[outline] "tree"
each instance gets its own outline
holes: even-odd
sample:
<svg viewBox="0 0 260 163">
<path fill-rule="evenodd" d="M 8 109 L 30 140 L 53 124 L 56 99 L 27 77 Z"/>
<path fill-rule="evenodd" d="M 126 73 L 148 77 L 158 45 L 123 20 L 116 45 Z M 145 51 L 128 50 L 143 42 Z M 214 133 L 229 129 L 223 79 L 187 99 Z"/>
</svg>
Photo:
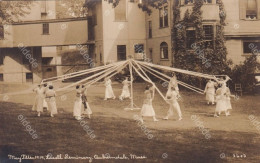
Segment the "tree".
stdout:
<svg viewBox="0 0 260 163">
<path fill-rule="evenodd" d="M 31 1 L 1 1 L 0 4 L 0 25 L 5 25 L 10 24 L 17 21 L 20 21 L 21 17 L 23 17 L 30 13 L 30 11 L 31 5 L 35 2 Z"/>
<path fill-rule="evenodd" d="M 57 18 L 61 18 L 78 17 L 86 17 L 88 12 L 88 8 L 85 7 L 85 4 L 88 2 L 96 2 L 100 0 L 97 0 L 64 0 L 58 0 L 56 4 L 57 4 Z"/>
</svg>

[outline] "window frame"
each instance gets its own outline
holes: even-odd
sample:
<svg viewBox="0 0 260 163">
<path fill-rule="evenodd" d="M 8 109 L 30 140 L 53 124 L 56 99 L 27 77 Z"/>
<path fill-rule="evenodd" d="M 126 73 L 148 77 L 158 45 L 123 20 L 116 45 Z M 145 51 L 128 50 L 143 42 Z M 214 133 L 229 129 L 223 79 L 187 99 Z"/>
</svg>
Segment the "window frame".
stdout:
<svg viewBox="0 0 260 163">
<path fill-rule="evenodd" d="M 126 52 L 127 48 L 126 45 L 117 45 L 117 60 L 119 61 L 123 61 L 127 59 L 127 50 Z M 122 56 L 119 54 L 123 54 L 123 53 L 119 51 L 119 48 L 120 46 L 125 47 L 125 54 L 124 58 L 119 56 Z"/>
<path fill-rule="evenodd" d="M 246 9 L 245 13 L 246 15 L 245 16 L 246 20 L 257 20 L 258 18 L 258 7 L 257 0 L 253 0 L 255 1 L 255 7 L 256 5 L 255 10 L 251 10 L 249 8 L 249 0 L 246 0 L 247 5 L 245 7 L 245 11 Z M 248 14 L 248 12 L 252 12 L 253 11 L 255 12 L 255 15 L 252 14 Z M 254 18 L 249 17 L 251 16 L 254 16 Z"/>
<path fill-rule="evenodd" d="M 210 43 L 212 45 L 208 46 L 205 46 L 210 48 L 213 49 L 214 49 L 215 44 L 214 37 L 215 39 L 214 30 L 214 25 L 212 24 L 203 24 L 203 28 L 205 39 L 205 41 Z M 206 27 L 210 27 L 211 28 L 210 31 L 211 29 L 211 34 L 210 35 L 212 36 L 207 36 L 206 31 L 207 30 Z"/>
<path fill-rule="evenodd" d="M 25 73 L 26 82 L 33 82 L 33 73 L 31 72 L 27 72 L 29 73 Z M 31 78 L 28 78 L 29 75 L 31 75 Z"/>
<path fill-rule="evenodd" d="M 256 43 L 259 45 L 256 45 L 258 51 L 258 56 L 260 53 L 260 41 L 256 40 L 243 40 L 242 43 L 242 56 L 247 56 L 254 55 L 253 50 L 256 49 L 256 48 L 253 48 L 249 51 L 251 52 L 245 52 L 245 43 L 249 44 L 248 45 L 249 50 L 250 49 L 249 45 L 252 43 Z"/>
<path fill-rule="evenodd" d="M 42 35 L 49 35 L 50 33 L 50 29 L 49 31 L 50 27 L 49 29 L 49 23 L 43 23 L 42 26 Z"/>
<path fill-rule="evenodd" d="M 196 42 L 196 31 L 194 27 L 190 27 L 190 29 L 187 28 L 186 31 L 186 39 L 187 37 L 186 42 L 186 46 L 187 50 L 193 50 L 192 46 L 190 46 Z M 190 32 L 191 30 L 194 34 L 194 37 L 190 37 L 190 35 L 188 38 L 188 32 Z M 193 42 L 189 41 L 192 39 L 190 38 L 195 38 L 193 39 L 194 41 Z"/>
<path fill-rule="evenodd" d="M 166 4 L 159 8 L 159 28 L 168 28 L 169 26 L 169 18 L 168 14 L 169 16 L 169 11 L 168 4 Z M 165 12 L 165 9 L 167 9 L 167 12 Z M 167 21 L 165 21 L 166 19 Z M 167 24 L 165 23 L 167 22 Z"/>
<path fill-rule="evenodd" d="M 3 25 L 0 25 L 0 40 L 4 40 L 5 38 L 5 30 Z"/>
<path fill-rule="evenodd" d="M 165 42 L 161 42 L 160 47 L 160 60 L 169 60 L 169 48 L 168 43 L 164 41 Z M 167 52 L 167 56 L 166 58 L 165 55 L 166 56 L 164 52 Z M 163 55 L 162 55 L 162 51 L 163 53 Z M 163 58 L 162 56 L 163 56 L 164 56 Z"/>
</svg>

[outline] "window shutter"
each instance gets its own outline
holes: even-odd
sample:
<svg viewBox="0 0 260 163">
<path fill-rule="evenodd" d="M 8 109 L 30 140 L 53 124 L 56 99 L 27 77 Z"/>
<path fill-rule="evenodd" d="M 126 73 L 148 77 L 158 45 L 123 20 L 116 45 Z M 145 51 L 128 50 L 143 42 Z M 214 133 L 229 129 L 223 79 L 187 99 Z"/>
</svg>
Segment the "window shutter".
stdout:
<svg viewBox="0 0 260 163">
<path fill-rule="evenodd" d="M 247 4 L 247 0 L 239 0 L 239 7 L 240 19 L 246 19 L 246 12 Z"/>
<path fill-rule="evenodd" d="M 257 19 L 260 19 L 260 0 L 257 0 Z"/>
</svg>

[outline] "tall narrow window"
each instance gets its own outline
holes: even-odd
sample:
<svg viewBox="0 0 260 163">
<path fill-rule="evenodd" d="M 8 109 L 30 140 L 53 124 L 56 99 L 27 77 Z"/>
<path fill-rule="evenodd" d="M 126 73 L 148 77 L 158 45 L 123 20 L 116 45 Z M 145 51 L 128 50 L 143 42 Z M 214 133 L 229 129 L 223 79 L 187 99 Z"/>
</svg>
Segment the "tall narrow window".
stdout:
<svg viewBox="0 0 260 163">
<path fill-rule="evenodd" d="M 43 35 L 48 35 L 49 33 L 49 23 L 44 23 L 43 26 Z"/>
<path fill-rule="evenodd" d="M 159 9 L 159 20 L 160 28 L 164 27 L 163 26 L 163 17 L 164 17 L 163 13 L 163 9 L 161 9 L 163 8 Z"/>
<path fill-rule="evenodd" d="M 213 27 L 212 25 L 204 25 L 203 27 L 205 35 L 206 45 L 206 47 L 211 48 L 213 48 L 213 42 L 214 38 Z"/>
<path fill-rule="evenodd" d="M 160 58 L 163 59 L 168 59 L 168 44 L 166 42 L 162 42 L 160 45 Z"/>
<path fill-rule="evenodd" d="M 168 20 L 168 6 L 165 6 L 159 9 L 159 22 L 160 28 L 167 27 L 168 27 L 168 23 L 169 25 Z"/>
<path fill-rule="evenodd" d="M 168 27 L 168 6 L 165 6 L 164 9 L 164 27 Z"/>
<path fill-rule="evenodd" d="M 3 65 L 4 63 L 4 56 L 2 55 L 0 55 L 0 65 Z"/>
<path fill-rule="evenodd" d="M 149 38 L 152 38 L 152 21 L 150 21 L 148 22 L 149 30 Z"/>
<path fill-rule="evenodd" d="M 194 28 L 190 28 L 192 27 L 188 28 L 186 32 L 186 38 L 187 38 L 186 42 L 187 40 L 186 45 L 187 49 L 192 49 L 192 44 L 194 44 L 196 39 L 195 40 L 196 36 L 195 38 L 195 32 Z"/>
<path fill-rule="evenodd" d="M 257 19 L 257 5 L 256 0 L 247 0 L 247 4 L 246 15 L 246 19 Z"/>
<path fill-rule="evenodd" d="M 126 0 L 120 0 L 118 5 L 114 8 L 115 16 L 115 21 L 126 21 Z"/>
<path fill-rule="evenodd" d="M 122 60 L 126 60 L 126 45 L 118 45 L 117 48 L 117 55 L 118 61 Z"/>
<path fill-rule="evenodd" d="M 33 74 L 31 73 L 26 73 L 26 82 L 33 82 Z"/>
<path fill-rule="evenodd" d="M 1 26 L 0 24 L 0 40 L 4 39 L 4 26 Z"/>
<path fill-rule="evenodd" d="M 3 76 L 3 74 L 0 74 L 0 81 L 4 81 Z"/>
</svg>

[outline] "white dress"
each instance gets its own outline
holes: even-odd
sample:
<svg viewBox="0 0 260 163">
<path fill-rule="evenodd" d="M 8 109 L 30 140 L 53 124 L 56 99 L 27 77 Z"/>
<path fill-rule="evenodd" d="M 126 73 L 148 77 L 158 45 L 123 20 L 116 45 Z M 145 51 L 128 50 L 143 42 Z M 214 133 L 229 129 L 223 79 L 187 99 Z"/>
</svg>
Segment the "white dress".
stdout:
<svg viewBox="0 0 260 163">
<path fill-rule="evenodd" d="M 177 100 L 177 97 L 178 95 L 176 91 L 170 91 L 172 92 L 167 92 L 166 96 L 167 100 L 167 103 L 171 104 L 170 105 L 170 107 L 167 113 L 167 116 L 172 116 L 174 112 L 173 109 L 175 109 L 179 117 L 182 117 L 182 112 L 181 114 L 180 106 Z"/>
<path fill-rule="evenodd" d="M 46 93 L 46 101 L 49 109 L 52 115 L 57 114 L 57 109 L 55 95 L 56 97 L 56 94 L 54 90 L 47 90 Z"/>
<path fill-rule="evenodd" d="M 81 117 L 81 116 L 82 112 L 81 114 L 82 108 L 82 100 L 81 95 L 78 89 L 77 92 L 74 104 L 73 112 L 73 116 L 76 117 Z"/>
<path fill-rule="evenodd" d="M 108 79 L 105 83 L 105 88 L 106 86 L 105 93 L 105 99 L 112 98 L 116 97 L 115 96 L 111 85 L 112 83 L 110 79 Z"/>
<path fill-rule="evenodd" d="M 129 81 L 125 80 L 121 83 L 123 83 L 123 87 L 122 92 L 120 96 L 120 98 L 130 98 L 129 83 Z"/>
<path fill-rule="evenodd" d="M 45 97 L 44 92 L 44 88 L 38 88 L 40 87 L 36 88 L 32 91 L 36 92 L 36 95 L 35 102 L 32 109 L 33 111 L 42 112 L 43 112 L 43 102 Z"/>
<path fill-rule="evenodd" d="M 222 88 L 218 88 L 220 89 L 217 89 L 216 94 L 217 95 L 216 98 L 216 112 L 221 113 L 222 111 L 226 111 L 228 107 L 227 104 L 227 98 L 225 94 L 226 93 L 226 89 Z"/>
<path fill-rule="evenodd" d="M 151 116 L 155 116 L 155 112 L 153 107 L 152 104 L 152 99 L 153 101 L 152 96 L 150 90 L 146 90 L 145 93 L 145 97 L 141 111 L 141 116 L 146 116 L 150 117 Z"/>
<path fill-rule="evenodd" d="M 215 99 L 215 83 L 211 81 L 209 81 L 206 85 L 205 90 L 206 96 L 206 100 L 210 102 L 214 103 Z"/>
</svg>

